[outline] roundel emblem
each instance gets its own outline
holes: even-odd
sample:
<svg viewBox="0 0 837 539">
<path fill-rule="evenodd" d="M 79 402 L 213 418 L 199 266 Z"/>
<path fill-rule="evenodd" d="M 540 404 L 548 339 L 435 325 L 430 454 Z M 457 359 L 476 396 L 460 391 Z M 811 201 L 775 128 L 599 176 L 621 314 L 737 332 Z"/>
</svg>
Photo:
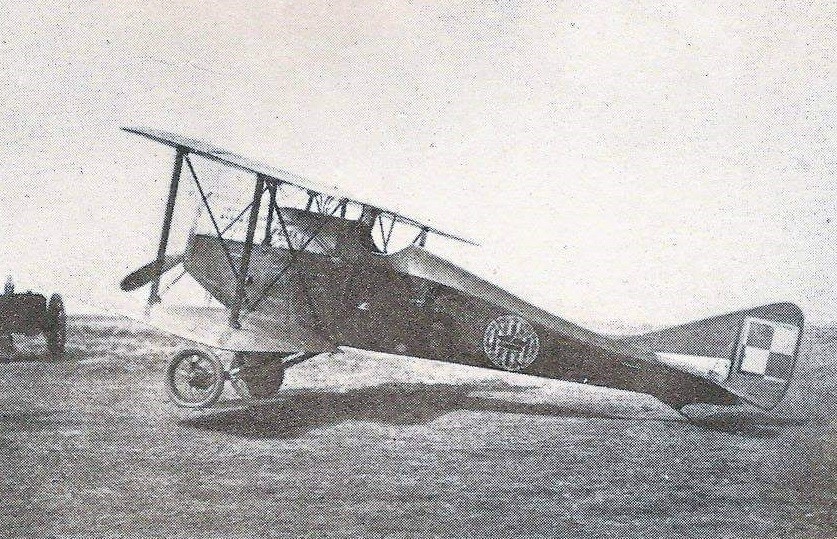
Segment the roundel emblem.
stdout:
<svg viewBox="0 0 837 539">
<path fill-rule="evenodd" d="M 507 315 L 496 318 L 486 327 L 483 338 L 483 347 L 487 357 L 497 366 L 508 371 L 518 371 L 527 367 L 536 359 L 539 351 L 539 339 L 537 334 L 529 323 L 519 315 Z"/>
</svg>

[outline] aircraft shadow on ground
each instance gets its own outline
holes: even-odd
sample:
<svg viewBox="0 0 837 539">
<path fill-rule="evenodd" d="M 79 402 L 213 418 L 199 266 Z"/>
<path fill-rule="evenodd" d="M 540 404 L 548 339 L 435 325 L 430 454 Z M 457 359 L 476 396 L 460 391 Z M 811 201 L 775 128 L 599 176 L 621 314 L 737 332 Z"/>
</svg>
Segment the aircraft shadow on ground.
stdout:
<svg viewBox="0 0 837 539">
<path fill-rule="evenodd" d="M 607 413 L 558 405 L 514 402 L 471 395 L 475 392 L 498 391 L 499 387 L 480 385 L 421 384 L 388 384 L 341 392 L 311 391 L 289 395 L 280 400 L 227 409 L 216 410 L 180 421 L 183 425 L 253 438 L 291 438 L 303 435 L 311 430 L 348 421 L 364 421 L 397 425 L 415 425 L 426 424 L 446 414 L 456 411 L 481 411 L 514 414 L 611 418 Z M 526 388 L 505 385 L 501 390 L 505 393 L 524 393 Z"/>
<path fill-rule="evenodd" d="M 0 430 L 20 432 L 32 432 L 44 429 L 55 423 L 55 417 L 61 413 L 56 410 L 28 410 L 26 411 L 16 410 L 10 411 L 0 411 Z"/>
<path fill-rule="evenodd" d="M 53 357 L 48 351 L 39 351 L 35 352 L 29 351 L 17 351 L 13 354 L 0 355 L 0 364 L 9 363 L 46 363 L 69 362 L 74 362 L 87 357 L 89 355 L 82 351 L 68 348 L 63 355 L 57 358 Z"/>
<path fill-rule="evenodd" d="M 780 435 L 787 427 L 798 426 L 809 423 L 806 419 L 771 416 L 749 410 L 737 410 L 733 407 L 714 412 L 710 414 L 690 415 L 686 409 L 686 414 L 691 424 L 697 427 L 720 432 L 740 435 L 753 438 L 774 438 Z"/>
<path fill-rule="evenodd" d="M 769 438 L 778 436 L 786 426 L 800 423 L 731 409 L 689 418 L 688 422 L 675 419 L 620 416 L 619 408 L 606 402 L 569 404 L 518 402 L 482 396 L 487 392 L 497 391 L 507 395 L 527 393 L 527 388 L 507 385 L 502 386 L 434 384 L 387 384 L 342 392 L 308 391 L 295 393 L 278 400 L 244 405 L 239 401 L 229 402 L 226 409 L 216 409 L 181 421 L 181 425 L 252 438 L 295 438 L 317 428 L 336 425 L 346 421 L 363 421 L 394 425 L 417 425 L 426 424 L 451 412 L 460 411 L 488 412 L 537 416 L 568 417 L 661 423 L 681 423 L 684 428 L 700 428 L 748 437 Z"/>
<path fill-rule="evenodd" d="M 519 402 L 473 394 L 500 391 L 505 394 L 524 394 L 528 389 L 514 386 L 497 387 L 481 385 L 417 384 L 388 384 L 342 392 L 310 391 L 293 394 L 279 400 L 215 410 L 193 417 L 181 420 L 181 425 L 252 438 L 295 438 L 317 428 L 336 425 L 346 421 L 363 421 L 394 425 L 417 425 L 426 424 L 454 411 L 476 411 L 536 416 L 573 417 L 660 423 L 682 422 L 683 428 L 701 428 L 749 437 L 767 438 L 778 436 L 788 422 L 771 418 L 738 413 L 734 410 L 692 419 L 688 422 L 665 418 L 629 417 L 620 414 L 618 408 L 604 403 L 582 403 L 578 405 Z"/>
</svg>

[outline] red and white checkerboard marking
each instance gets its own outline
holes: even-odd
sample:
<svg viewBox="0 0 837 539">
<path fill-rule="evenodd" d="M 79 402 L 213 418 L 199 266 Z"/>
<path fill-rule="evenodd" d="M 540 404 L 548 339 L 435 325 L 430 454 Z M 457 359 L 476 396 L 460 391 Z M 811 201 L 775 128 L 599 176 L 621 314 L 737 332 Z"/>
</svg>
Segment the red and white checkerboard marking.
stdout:
<svg viewBox="0 0 837 539">
<path fill-rule="evenodd" d="M 793 366 L 797 345 L 799 341 L 800 331 L 798 327 L 770 320 L 748 317 L 743 324 L 737 356 L 739 360 L 738 370 L 743 373 L 758 375 L 770 380 L 783 383 L 787 381 Z"/>
</svg>

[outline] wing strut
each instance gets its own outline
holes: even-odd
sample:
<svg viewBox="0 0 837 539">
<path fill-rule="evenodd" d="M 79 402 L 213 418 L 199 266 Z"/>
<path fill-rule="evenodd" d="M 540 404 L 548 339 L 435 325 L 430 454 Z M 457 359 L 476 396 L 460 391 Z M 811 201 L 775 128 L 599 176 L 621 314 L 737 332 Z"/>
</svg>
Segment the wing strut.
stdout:
<svg viewBox="0 0 837 539">
<path fill-rule="evenodd" d="M 257 174 L 252 204 L 249 215 L 249 219 L 245 242 L 243 248 L 240 269 L 235 297 L 230 311 L 229 324 L 232 328 L 240 329 L 241 325 L 239 319 L 240 312 L 244 298 L 249 272 L 249 266 L 253 245 L 259 210 L 261 203 L 261 199 L 264 189 L 265 177 L 261 174 Z"/>
<path fill-rule="evenodd" d="M 229 226 L 221 231 L 215 216 L 208 201 L 209 197 L 204 190 L 198 178 L 190 159 L 187 154 L 185 161 L 188 166 L 192 176 L 198 189 L 199 194 L 203 202 L 204 206 L 216 232 L 217 237 L 224 252 L 231 270 L 237 281 L 239 278 L 239 274 L 229 250 L 223 243 L 223 233 L 231 227 Z M 231 223 L 232 226 L 238 218 Z"/>
<path fill-rule="evenodd" d="M 306 233 L 310 232 L 310 236 L 299 246 L 294 246 L 283 217 L 279 207 L 273 200 L 274 212 L 280 224 L 280 228 L 287 243 L 291 259 L 274 277 L 263 289 L 258 297 L 247 306 L 248 310 L 254 311 L 267 296 L 271 290 L 291 268 L 297 262 L 297 251 L 304 251 L 307 246 L 318 237 L 327 224 L 326 213 L 321 220 L 313 230 L 306 230 Z M 334 215 L 340 208 L 345 207 L 345 199 L 330 212 L 330 215 Z"/>
<path fill-rule="evenodd" d="M 252 206 L 252 201 L 240 211 L 235 218 L 230 221 L 221 232 L 219 238 L 223 239 L 223 235 L 239 222 L 242 217 Z M 162 296 L 175 284 L 186 275 L 187 271 L 186 269 L 182 269 L 182 271 L 175 277 L 159 295 Z M 164 273 L 173 267 L 167 263 L 163 265 Z M 151 281 L 149 280 L 133 286 L 135 288 L 146 284 Z M 178 263 L 181 263 L 183 259 L 183 253 L 179 257 L 175 257 L 178 261 Z M 229 252 L 222 243 L 221 245 L 225 252 Z M 123 279 L 123 283 L 126 281 L 127 277 Z M 233 266 L 233 272 L 236 272 L 235 268 Z M 137 270 L 133 275 L 139 272 L 139 270 Z"/>
<path fill-rule="evenodd" d="M 154 277 L 147 305 L 150 309 L 151 305 L 161 302 L 158 292 L 165 262 L 166 250 L 171 228 L 176 199 L 182 167 L 187 150 L 182 147 L 177 147 L 174 165 L 164 217 L 156 261 L 154 271 Z"/>
<path fill-rule="evenodd" d="M 270 200 L 269 198 L 268 213 L 265 228 L 265 233 L 263 241 L 263 245 L 271 246 L 274 209 L 276 203 L 277 189 L 278 187 L 277 182 L 268 181 L 267 184 Z"/>
</svg>

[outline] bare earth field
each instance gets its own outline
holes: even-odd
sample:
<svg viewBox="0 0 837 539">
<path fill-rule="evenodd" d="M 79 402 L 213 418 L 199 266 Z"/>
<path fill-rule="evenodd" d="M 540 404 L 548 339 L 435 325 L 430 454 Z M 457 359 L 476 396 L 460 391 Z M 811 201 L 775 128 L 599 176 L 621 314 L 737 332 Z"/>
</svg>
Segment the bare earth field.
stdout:
<svg viewBox="0 0 837 539">
<path fill-rule="evenodd" d="M 837 537 L 837 433 L 832 419 L 837 406 L 837 329 L 810 329 L 803 358 L 787 400 L 769 417 L 745 410 L 692 409 L 692 424 L 651 397 L 407 358 L 355 352 L 314 358 L 289 370 L 282 399 L 247 407 L 231 393 L 211 412 L 187 412 L 168 404 L 161 381 L 165 357 L 182 342 L 114 318 L 73 319 L 67 357 L 59 363 L 41 361 L 40 340 L 18 341 L 23 357 L 0 363 L 0 535 L 12 537 L 540 537 Z"/>
</svg>

